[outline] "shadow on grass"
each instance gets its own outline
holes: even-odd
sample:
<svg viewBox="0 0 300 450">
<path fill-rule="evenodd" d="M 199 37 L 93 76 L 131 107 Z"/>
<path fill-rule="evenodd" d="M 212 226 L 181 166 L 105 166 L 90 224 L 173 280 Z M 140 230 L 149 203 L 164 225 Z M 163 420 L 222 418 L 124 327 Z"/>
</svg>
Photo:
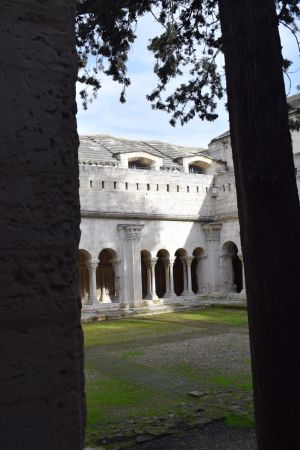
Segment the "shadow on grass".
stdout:
<svg viewBox="0 0 300 450">
<path fill-rule="evenodd" d="M 84 324 L 86 352 L 85 351 L 86 364 L 85 369 L 88 412 L 88 423 L 86 433 L 86 446 L 98 446 L 105 445 L 106 449 L 125 448 L 139 437 L 146 435 L 151 438 L 168 433 L 175 433 L 177 428 L 190 428 L 218 419 L 224 419 L 229 426 L 251 427 L 253 423 L 252 389 L 249 359 L 249 348 L 238 347 L 245 338 L 247 320 L 245 311 L 221 310 L 214 309 L 180 313 L 171 313 L 144 319 L 127 319 L 119 321 Z M 240 369 L 233 368 L 229 373 L 222 373 L 211 362 L 222 358 L 229 361 L 228 356 L 229 347 L 216 348 L 217 358 L 212 359 L 202 351 L 202 358 L 207 358 L 206 369 L 199 367 L 197 354 L 190 359 L 191 353 L 185 350 L 193 343 L 196 352 L 199 344 L 205 349 L 206 343 L 213 352 L 215 343 L 223 341 L 227 335 L 234 343 Z M 191 397 L 189 391 L 199 391 L 203 393 L 198 397 Z"/>
</svg>

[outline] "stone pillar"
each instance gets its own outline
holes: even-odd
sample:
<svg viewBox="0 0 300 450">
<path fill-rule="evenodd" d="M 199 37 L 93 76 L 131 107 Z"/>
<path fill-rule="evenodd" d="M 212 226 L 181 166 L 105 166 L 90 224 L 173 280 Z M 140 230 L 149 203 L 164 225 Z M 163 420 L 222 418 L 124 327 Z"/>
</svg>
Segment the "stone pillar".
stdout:
<svg viewBox="0 0 300 450">
<path fill-rule="evenodd" d="M 205 234 L 206 241 L 207 257 L 206 285 L 207 285 L 208 294 L 216 294 L 219 290 L 220 268 L 219 254 L 220 252 L 220 231 L 223 224 L 212 223 L 208 224 L 202 225 L 202 228 Z"/>
<path fill-rule="evenodd" d="M 90 278 L 89 283 L 90 293 L 89 300 L 89 304 L 93 305 L 94 306 L 98 306 L 99 302 L 97 298 L 97 292 L 96 275 L 96 271 L 99 263 L 98 259 L 96 260 L 90 260 L 87 262 L 87 266 L 89 271 Z"/>
<path fill-rule="evenodd" d="M 174 263 L 176 258 L 175 257 L 171 257 L 169 258 L 170 268 L 170 291 L 169 293 L 170 297 L 175 296 L 174 285 L 174 280 L 173 271 Z"/>
<path fill-rule="evenodd" d="M 166 291 L 164 295 L 164 298 L 166 298 L 170 297 L 170 262 L 169 257 L 163 257 L 165 258 L 161 258 L 163 262 L 165 271 L 165 277 Z"/>
<path fill-rule="evenodd" d="M 186 268 L 186 281 L 187 283 L 184 290 L 184 294 L 187 295 L 194 295 L 194 293 L 192 289 L 191 267 L 191 266 L 194 256 L 184 256 L 182 258 L 185 264 Z"/>
<path fill-rule="evenodd" d="M 187 276 L 188 284 L 187 289 L 188 291 L 188 295 L 194 295 L 194 293 L 192 287 L 192 264 L 194 257 L 192 256 L 187 256 L 186 258 Z"/>
<path fill-rule="evenodd" d="M 100 299 L 101 303 L 111 303 L 111 301 L 109 289 L 109 278 L 108 269 L 107 265 L 101 265 L 101 292 Z"/>
<path fill-rule="evenodd" d="M 119 302 L 120 300 L 120 264 L 121 260 L 119 259 L 111 259 L 110 262 L 113 266 L 114 272 L 115 290 L 114 302 Z"/>
<path fill-rule="evenodd" d="M 151 276 L 151 300 L 158 299 L 156 292 L 156 288 L 155 271 L 155 266 L 158 259 L 157 257 L 153 257 L 155 258 L 151 258 L 150 262 Z"/>
<path fill-rule="evenodd" d="M 128 305 L 131 307 L 137 307 L 142 305 L 142 291 L 141 268 L 141 256 L 140 241 L 143 228 L 144 225 L 126 224 L 119 224 L 117 228 L 120 236 L 120 245 L 122 249 L 122 255 L 123 265 L 122 270 L 123 274 L 122 287 L 122 305 L 124 306 Z"/>
<path fill-rule="evenodd" d="M 186 256 L 180 256 L 179 258 L 183 267 L 183 291 L 181 295 L 181 296 L 188 295 L 188 282 L 187 271 Z"/>
<path fill-rule="evenodd" d="M 152 299 L 151 286 L 151 273 L 150 260 L 146 260 L 145 262 L 146 270 L 146 275 L 147 287 L 147 291 L 145 299 L 150 300 Z"/>
</svg>

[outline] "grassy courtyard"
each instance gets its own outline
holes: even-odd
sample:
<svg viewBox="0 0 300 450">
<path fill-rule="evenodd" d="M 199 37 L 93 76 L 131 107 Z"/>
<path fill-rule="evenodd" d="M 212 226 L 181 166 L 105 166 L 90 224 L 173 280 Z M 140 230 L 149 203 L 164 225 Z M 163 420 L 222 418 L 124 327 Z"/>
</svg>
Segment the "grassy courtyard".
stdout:
<svg viewBox="0 0 300 450">
<path fill-rule="evenodd" d="M 103 446 L 107 449 L 125 448 L 159 435 L 175 432 L 204 424 L 223 417 L 228 426 L 253 427 L 252 391 L 247 321 L 246 312 L 242 310 L 222 309 L 216 308 L 189 312 L 165 314 L 143 318 L 85 324 L 85 368 L 88 417 L 86 437 L 86 446 Z"/>
</svg>

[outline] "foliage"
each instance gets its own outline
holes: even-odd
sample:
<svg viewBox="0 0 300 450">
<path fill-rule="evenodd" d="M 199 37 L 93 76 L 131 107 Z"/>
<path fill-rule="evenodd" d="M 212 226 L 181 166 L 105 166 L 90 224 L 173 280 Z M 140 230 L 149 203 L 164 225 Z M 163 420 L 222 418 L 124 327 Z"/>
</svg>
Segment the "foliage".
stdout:
<svg viewBox="0 0 300 450">
<path fill-rule="evenodd" d="M 219 20 L 217 0 L 119 0 L 115 2 L 108 2 L 104 0 L 77 0 L 76 34 L 80 69 L 79 80 L 84 86 L 80 93 L 85 107 L 101 87 L 100 76 L 102 72 L 109 76 L 122 85 L 120 100 L 125 103 L 126 89 L 130 83 L 127 71 L 127 61 L 129 52 L 136 38 L 135 32 L 138 18 L 149 12 L 160 23 L 162 30 L 161 34 L 151 39 L 148 49 L 153 52 L 155 59 L 154 71 L 158 78 L 158 84 L 147 97 L 153 108 L 166 111 L 172 115 L 170 123 L 174 126 L 178 120 L 182 125 L 197 115 L 200 119 L 212 121 L 218 116 L 215 112 L 217 100 L 222 97 L 225 89 L 222 80 L 222 74 L 215 59 L 222 50 L 222 39 Z M 289 28 L 295 37 L 298 45 L 296 20 L 300 17 L 299 0 L 276 0 L 278 15 L 278 22 Z M 171 79 L 189 74 L 189 80 L 180 82 L 171 94 L 166 92 Z M 283 70 L 287 70 L 290 62 L 283 59 Z M 88 62 L 90 57 L 95 64 L 90 69 Z M 92 88 L 92 98 L 88 93 L 88 87 Z"/>
</svg>

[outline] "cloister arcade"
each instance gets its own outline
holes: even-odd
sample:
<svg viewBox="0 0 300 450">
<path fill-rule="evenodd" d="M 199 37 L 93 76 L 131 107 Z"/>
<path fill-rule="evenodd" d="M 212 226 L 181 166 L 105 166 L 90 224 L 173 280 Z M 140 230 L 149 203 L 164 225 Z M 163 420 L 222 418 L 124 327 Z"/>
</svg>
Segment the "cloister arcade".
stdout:
<svg viewBox="0 0 300 450">
<path fill-rule="evenodd" d="M 207 255 L 203 247 L 197 247 L 189 254 L 185 248 L 179 248 L 172 254 L 166 249 L 161 249 L 153 255 L 149 250 L 144 249 L 140 251 L 141 281 L 141 295 L 146 304 L 151 305 L 159 300 L 180 297 L 192 298 L 193 296 L 208 295 L 206 265 Z M 119 295 L 121 286 L 121 272 L 122 262 L 115 250 L 108 248 L 100 250 L 97 258 L 93 259 L 87 251 L 82 249 L 79 252 L 79 290 L 83 305 L 93 305 L 109 303 L 120 303 Z M 219 291 L 225 293 L 241 292 L 244 286 L 242 261 L 235 243 L 231 241 L 226 241 L 221 248 L 219 271 Z M 127 278 L 126 282 L 131 282 Z"/>
<path fill-rule="evenodd" d="M 235 243 L 231 241 L 229 241 L 223 244 L 222 250 L 222 254 L 221 258 L 222 262 L 222 285 L 224 292 L 232 292 L 236 291 L 238 293 L 242 291 L 244 286 L 243 273 L 243 267 L 241 258 L 238 253 L 238 249 Z"/>
</svg>

